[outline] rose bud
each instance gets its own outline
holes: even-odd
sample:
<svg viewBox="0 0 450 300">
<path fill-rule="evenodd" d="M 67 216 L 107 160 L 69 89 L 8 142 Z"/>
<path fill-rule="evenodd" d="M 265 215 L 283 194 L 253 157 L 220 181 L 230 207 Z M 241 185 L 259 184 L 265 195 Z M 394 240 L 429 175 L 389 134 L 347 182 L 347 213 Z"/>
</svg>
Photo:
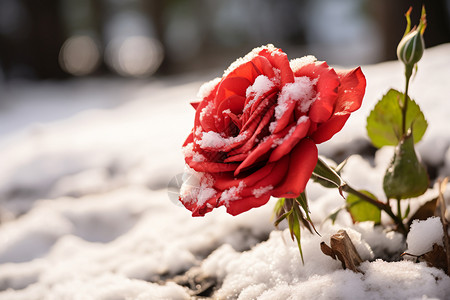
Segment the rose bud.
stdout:
<svg viewBox="0 0 450 300">
<path fill-rule="evenodd" d="M 425 10 L 426 9 L 422 8 L 422 13 L 420 22 L 418 27 L 414 27 L 413 30 L 409 31 L 410 25 L 410 17 L 411 7 L 405 15 L 407 20 L 407 27 L 404 35 L 397 48 L 397 53 L 398 59 L 404 63 L 406 67 L 412 70 L 414 66 L 421 58 L 423 54 L 425 49 L 425 45 L 424 41 L 423 36 L 426 26 L 426 19 Z"/>
</svg>

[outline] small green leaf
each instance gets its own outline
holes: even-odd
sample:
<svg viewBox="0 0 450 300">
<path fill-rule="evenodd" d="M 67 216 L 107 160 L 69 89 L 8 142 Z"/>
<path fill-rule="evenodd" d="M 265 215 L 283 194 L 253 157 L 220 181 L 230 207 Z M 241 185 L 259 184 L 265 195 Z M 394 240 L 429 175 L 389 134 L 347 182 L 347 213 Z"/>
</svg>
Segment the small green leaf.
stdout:
<svg viewBox="0 0 450 300">
<path fill-rule="evenodd" d="M 403 136 L 402 127 L 402 113 L 401 104 L 405 96 L 397 90 L 391 89 L 375 106 L 367 118 L 367 125 L 366 127 L 368 135 L 374 146 L 380 148 L 383 146 L 390 145 L 397 146 Z M 424 116 L 416 102 L 408 97 L 408 103 L 406 117 L 406 131 L 412 129 L 414 140 L 416 143 L 420 141 L 426 130 L 428 124 Z"/>
<path fill-rule="evenodd" d="M 429 183 L 428 175 L 424 166 L 419 162 L 414 149 L 414 142 L 413 137 L 409 132 L 400 142 L 396 148 L 393 158 L 386 171 L 383 182 L 383 188 L 386 195 L 389 199 L 405 199 L 420 196 L 427 190 Z"/>
<path fill-rule="evenodd" d="M 349 193 L 346 199 L 347 205 L 347 209 L 351 215 L 354 222 L 372 221 L 376 224 L 381 224 L 381 210 L 377 207 L 369 202 L 365 201 L 357 196 Z M 371 197 L 376 198 L 374 195 L 367 191 L 361 190 L 360 192 Z"/>
</svg>

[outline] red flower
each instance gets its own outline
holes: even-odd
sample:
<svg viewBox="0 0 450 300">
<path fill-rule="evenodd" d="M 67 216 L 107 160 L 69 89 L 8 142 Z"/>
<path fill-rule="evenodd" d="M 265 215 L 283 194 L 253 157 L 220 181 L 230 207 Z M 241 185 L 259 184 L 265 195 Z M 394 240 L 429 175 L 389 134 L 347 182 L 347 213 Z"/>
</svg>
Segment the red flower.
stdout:
<svg viewBox="0 0 450 300">
<path fill-rule="evenodd" d="M 228 213 L 235 215 L 265 204 L 271 196 L 278 197 L 297 197 L 303 192 L 317 162 L 318 153 L 316 145 L 329 139 L 342 128 L 351 113 L 360 107 L 365 90 L 366 80 L 360 68 L 343 71 L 336 71 L 328 66 L 326 62 L 320 62 L 311 56 L 289 61 L 286 54 L 271 45 L 255 49 L 243 58 L 239 59 L 226 70 L 222 78 L 214 80 L 204 85 L 200 90 L 202 101 L 192 104 L 196 109 L 194 127 L 183 145 L 185 160 L 192 173 L 182 185 L 180 199 L 187 209 L 191 210 L 194 216 L 202 216 L 216 207 L 224 205 Z"/>
</svg>

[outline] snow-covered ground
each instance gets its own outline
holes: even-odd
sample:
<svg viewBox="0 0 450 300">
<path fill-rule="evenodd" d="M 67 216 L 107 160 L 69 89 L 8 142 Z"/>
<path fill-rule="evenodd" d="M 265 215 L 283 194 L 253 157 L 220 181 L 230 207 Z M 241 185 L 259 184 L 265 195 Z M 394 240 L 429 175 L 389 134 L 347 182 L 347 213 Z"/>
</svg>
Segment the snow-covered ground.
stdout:
<svg viewBox="0 0 450 300">
<path fill-rule="evenodd" d="M 47 83 L 43 86 L 16 85 L 22 92 L 4 92 L 0 97 L 9 96 L 8 103 L 20 103 L 7 110 L 0 107 L 0 202 L 0 299 L 188 299 L 194 295 L 219 298 L 268 299 L 450 299 L 450 278 L 441 271 L 421 263 L 396 259 L 408 246 L 400 234 L 384 231 L 370 223 L 353 224 L 346 213 L 340 214 L 334 226 L 328 221 L 319 225 L 330 212 L 344 203 L 335 190 L 327 190 L 313 183 L 308 185 L 312 216 L 322 237 L 302 231 L 302 242 L 305 261 L 303 266 L 297 248 L 286 230 L 274 230 L 271 217 L 274 201 L 233 218 L 220 208 L 201 218 L 192 218 L 189 211 L 179 205 L 167 184 L 180 178 L 184 165 L 180 147 L 192 126 L 194 111 L 187 102 L 193 100 L 202 81 L 187 77 L 174 84 L 170 79 L 145 84 L 113 83 L 81 81 L 74 84 Z M 448 113 L 450 109 L 450 43 L 426 51 L 409 94 L 419 103 L 429 123 L 428 131 L 419 145 L 420 156 L 442 176 L 450 176 L 450 137 Z M 330 141 L 320 146 L 320 154 L 336 158 L 366 150 L 365 119 L 377 100 L 392 87 L 403 91 L 403 68 L 397 61 L 362 67 L 369 83 L 362 108 L 352 115 L 344 129 Z M 352 155 L 342 175 L 355 187 L 368 189 L 382 198 L 381 179 L 393 151 L 386 148 L 378 151 L 373 161 L 364 160 L 360 155 Z M 319 245 L 340 229 L 346 229 L 362 258 L 370 260 L 361 265 L 362 274 L 342 269 L 340 263 L 321 253 Z M 411 201 L 412 211 L 436 194 L 436 189 L 431 189 L 426 195 Z M 416 237 L 410 237 L 410 247 L 418 248 Z M 23 118 L 31 113 L 34 124 L 27 124 Z M 95 109 L 87 109 L 90 103 L 85 97 L 92 97 Z M 68 105 L 71 98 L 87 101 Z M 86 86 L 90 92 L 79 93 Z M 28 96 L 34 101 L 23 102 Z"/>
</svg>

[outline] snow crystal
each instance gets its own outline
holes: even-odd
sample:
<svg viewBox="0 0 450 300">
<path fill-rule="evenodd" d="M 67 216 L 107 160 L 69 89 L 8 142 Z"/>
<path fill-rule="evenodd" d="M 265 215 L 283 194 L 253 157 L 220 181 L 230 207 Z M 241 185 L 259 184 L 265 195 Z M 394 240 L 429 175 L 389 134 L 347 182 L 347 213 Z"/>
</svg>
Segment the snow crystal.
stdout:
<svg viewBox="0 0 450 300">
<path fill-rule="evenodd" d="M 274 140 L 272 145 L 270 146 L 273 148 L 274 148 L 282 144 L 292 136 L 292 135 L 295 131 L 296 127 L 294 125 L 285 136 L 281 138 L 275 139 Z"/>
<path fill-rule="evenodd" d="M 301 77 L 295 77 L 295 82 L 287 84 L 283 87 L 280 94 L 278 98 L 277 106 L 275 108 L 275 116 L 276 120 L 280 119 L 286 111 L 291 101 L 295 101 L 300 102 L 300 108 L 303 113 L 306 113 L 311 105 L 316 99 L 315 91 L 314 87 L 317 82 L 317 78 L 312 80 L 309 77 L 303 76 Z M 276 125 L 275 121 L 270 124 L 269 131 L 272 127 L 271 133 L 275 129 Z"/>
<path fill-rule="evenodd" d="M 257 188 L 259 189 L 254 189 L 252 190 L 252 194 L 257 198 L 261 197 L 263 195 L 269 191 L 273 189 L 273 187 L 272 185 L 268 185 L 268 186 Z"/>
<path fill-rule="evenodd" d="M 203 132 L 201 139 L 197 140 L 196 142 L 201 148 L 206 149 L 211 148 L 218 149 L 243 140 L 247 137 L 247 133 L 246 132 L 242 133 L 235 137 L 227 137 L 229 138 L 222 137 L 219 133 L 212 131 L 208 131 L 210 132 Z"/>
<path fill-rule="evenodd" d="M 202 206 L 206 201 L 213 197 L 217 193 L 215 189 L 213 188 L 205 187 L 201 186 L 198 194 L 196 198 L 197 198 L 197 204 L 198 206 Z"/>
<path fill-rule="evenodd" d="M 417 220 L 414 220 L 411 225 L 410 231 L 407 237 L 407 242 L 408 248 L 406 252 L 410 254 L 417 255 L 421 255 L 426 253 L 432 250 L 433 244 L 437 244 L 443 247 L 443 229 L 441 221 L 439 217 L 431 217 L 426 220 L 421 221 Z"/>
<path fill-rule="evenodd" d="M 269 44 L 268 45 L 255 48 L 250 52 L 248 54 L 241 58 L 239 58 L 229 66 L 227 70 L 226 69 L 223 75 L 224 77 L 226 76 L 237 68 L 243 64 L 248 62 L 250 61 L 258 55 L 258 53 L 265 49 L 266 49 L 272 52 L 277 50 L 277 48 L 273 46 L 275 45 Z"/>
<path fill-rule="evenodd" d="M 212 176 L 206 173 L 201 172 L 197 172 L 186 166 L 186 170 L 183 176 L 183 182 L 180 189 L 180 194 L 184 202 L 189 203 L 196 202 L 198 206 L 202 205 L 209 199 L 215 195 L 216 193 L 215 189 L 213 188 L 214 180 Z"/>
<path fill-rule="evenodd" d="M 282 144 L 292 136 L 296 129 L 296 126 L 293 126 L 284 137 L 280 138 L 274 140 L 272 145 L 270 146 L 273 148 Z M 297 121 L 297 125 L 299 125 L 307 121 L 310 118 L 307 116 L 301 116 Z M 269 130 L 272 131 L 274 130 L 276 126 L 276 122 L 272 122 L 269 126 Z"/>
<path fill-rule="evenodd" d="M 193 150 L 193 143 L 189 143 L 184 147 L 182 148 L 182 152 L 185 157 L 192 157 L 192 160 L 195 162 L 202 162 L 206 160 L 206 157 L 203 155 Z"/>
<path fill-rule="evenodd" d="M 316 96 L 312 97 L 313 98 L 307 99 L 305 100 L 300 103 L 300 110 L 302 113 L 306 113 L 308 112 L 310 107 L 314 102 L 320 95 L 320 93 L 317 93 Z"/>
<path fill-rule="evenodd" d="M 245 187 L 245 183 L 242 181 L 240 181 L 238 186 L 234 186 L 222 192 L 222 194 L 220 198 L 220 201 L 224 202 L 227 206 L 229 202 L 229 201 L 233 201 L 236 200 L 241 199 L 240 193 L 243 189 Z"/>
<path fill-rule="evenodd" d="M 309 118 L 308 116 L 304 115 L 305 116 L 301 116 L 297 121 L 297 125 L 299 125 L 307 121 Z"/>
<path fill-rule="evenodd" d="M 208 106 L 203 107 L 203 108 L 200 113 L 199 118 L 201 122 L 203 120 L 205 116 L 210 116 L 214 107 L 214 105 L 213 101 L 210 102 L 206 105 Z"/>
<path fill-rule="evenodd" d="M 270 123 L 269 126 L 269 130 L 272 134 L 274 132 L 276 127 L 278 123 L 277 121 L 274 121 Z"/>
<path fill-rule="evenodd" d="M 246 98 L 253 97 L 253 99 L 249 101 L 245 107 L 244 106 L 244 111 L 251 107 L 252 104 L 263 95 L 269 91 L 274 87 L 274 84 L 267 76 L 263 75 L 259 75 L 255 80 L 253 84 L 254 85 L 249 86 L 246 91 Z"/>
<path fill-rule="evenodd" d="M 292 59 L 290 62 L 290 66 L 293 72 L 297 71 L 298 70 L 302 67 L 309 64 L 313 63 L 317 61 L 317 58 L 312 55 L 308 55 L 300 58 Z"/>
<path fill-rule="evenodd" d="M 182 148 L 182 152 L 185 157 L 192 157 L 193 155 L 193 143 L 191 143 L 193 142 L 189 143 L 184 147 Z"/>
<path fill-rule="evenodd" d="M 221 78 L 217 78 L 219 77 L 216 78 L 201 85 L 201 86 L 198 91 L 197 96 L 200 100 L 208 96 L 219 82 L 220 82 Z"/>
</svg>

